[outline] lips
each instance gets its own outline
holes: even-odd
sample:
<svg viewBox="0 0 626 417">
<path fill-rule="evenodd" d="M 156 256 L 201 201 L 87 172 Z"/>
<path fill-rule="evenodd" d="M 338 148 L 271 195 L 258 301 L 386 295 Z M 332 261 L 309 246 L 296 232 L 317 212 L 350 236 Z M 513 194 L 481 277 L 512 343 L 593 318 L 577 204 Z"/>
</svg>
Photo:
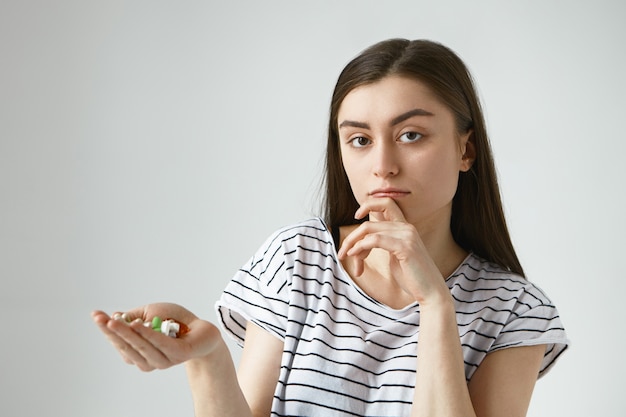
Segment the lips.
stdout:
<svg viewBox="0 0 626 417">
<path fill-rule="evenodd" d="M 405 196 L 411 193 L 410 192 L 402 189 L 389 187 L 390 188 L 382 188 L 373 190 L 368 194 L 372 197 L 377 198 L 386 198 L 384 197 L 393 198 L 397 198 Z"/>
</svg>

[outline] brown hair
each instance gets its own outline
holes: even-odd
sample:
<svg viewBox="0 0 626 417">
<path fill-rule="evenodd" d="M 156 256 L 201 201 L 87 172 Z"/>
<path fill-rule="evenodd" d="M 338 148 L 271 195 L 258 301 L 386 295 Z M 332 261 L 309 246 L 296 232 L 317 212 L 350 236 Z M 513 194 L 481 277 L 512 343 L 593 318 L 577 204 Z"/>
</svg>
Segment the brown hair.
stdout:
<svg viewBox="0 0 626 417">
<path fill-rule="evenodd" d="M 376 82 L 389 75 L 398 75 L 413 78 L 427 85 L 453 113 L 459 134 L 472 130 L 471 140 L 476 150 L 476 159 L 468 172 L 460 172 L 457 190 L 452 202 L 451 231 L 456 242 L 464 249 L 520 275 L 525 276 L 512 244 L 504 216 L 496 173 L 483 115 L 470 73 L 460 58 L 448 48 L 432 41 L 420 40 L 391 39 L 376 44 L 368 48 L 346 65 L 339 77 L 331 99 L 324 181 L 326 190 L 323 203 L 324 221 L 333 229 L 343 225 L 355 224 L 354 214 L 359 206 L 353 194 L 341 160 L 337 118 L 340 105 L 348 93 L 356 87 Z"/>
</svg>

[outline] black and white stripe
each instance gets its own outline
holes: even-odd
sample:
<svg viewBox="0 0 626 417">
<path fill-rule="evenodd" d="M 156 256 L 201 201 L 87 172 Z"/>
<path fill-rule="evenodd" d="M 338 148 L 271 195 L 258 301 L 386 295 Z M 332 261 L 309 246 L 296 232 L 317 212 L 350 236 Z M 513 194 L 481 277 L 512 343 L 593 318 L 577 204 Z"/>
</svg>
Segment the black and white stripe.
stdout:
<svg viewBox="0 0 626 417">
<path fill-rule="evenodd" d="M 392 309 L 369 296 L 356 286 L 338 261 L 331 235 L 321 219 L 313 219 L 285 228 L 273 234 L 228 285 L 216 306 L 224 328 L 239 344 L 243 343 L 247 320 L 255 323 L 285 342 L 279 382 L 276 388 L 272 411 L 272 416 L 310 416 L 315 415 L 360 416 L 397 416 L 409 414 L 413 395 L 418 350 L 419 318 L 419 305 L 415 303 L 400 310 Z M 447 281 L 456 305 L 458 327 L 464 354 L 466 377 L 468 381 L 487 353 L 508 347 L 547 344 L 547 348 L 540 375 L 546 372 L 565 349 L 568 342 L 556 308 L 541 290 L 526 280 L 470 254 Z"/>
</svg>

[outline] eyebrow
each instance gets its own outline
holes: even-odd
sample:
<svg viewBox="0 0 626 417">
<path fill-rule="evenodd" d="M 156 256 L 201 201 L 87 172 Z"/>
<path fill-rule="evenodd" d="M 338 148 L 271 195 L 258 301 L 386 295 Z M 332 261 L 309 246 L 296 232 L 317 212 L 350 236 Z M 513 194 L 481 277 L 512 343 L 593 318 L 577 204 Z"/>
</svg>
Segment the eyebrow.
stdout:
<svg viewBox="0 0 626 417">
<path fill-rule="evenodd" d="M 434 116 L 434 114 L 430 112 L 420 108 L 416 108 L 400 115 L 396 117 L 390 122 L 390 126 L 393 126 L 402 122 L 412 117 L 417 116 Z"/>
<path fill-rule="evenodd" d="M 434 116 L 434 114 L 426 110 L 419 108 L 417 108 L 406 112 L 392 119 L 389 125 L 394 126 L 412 117 L 417 116 Z M 367 123 L 357 121 L 345 120 L 339 124 L 339 128 L 346 127 L 352 127 L 368 129 L 370 128 L 369 124 Z"/>
</svg>

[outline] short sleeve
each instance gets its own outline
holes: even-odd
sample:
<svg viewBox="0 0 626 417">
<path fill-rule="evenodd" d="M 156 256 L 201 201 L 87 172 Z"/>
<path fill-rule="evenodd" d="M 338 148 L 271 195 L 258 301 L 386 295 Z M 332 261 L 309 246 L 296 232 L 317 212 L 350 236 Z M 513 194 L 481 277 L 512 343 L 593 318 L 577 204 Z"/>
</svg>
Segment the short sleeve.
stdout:
<svg viewBox="0 0 626 417">
<path fill-rule="evenodd" d="M 283 245 L 279 234 L 274 234 L 266 241 L 246 264 L 238 271 L 227 285 L 216 305 L 216 309 L 222 327 L 241 347 L 245 339 L 246 326 L 249 321 L 254 323 L 284 341 L 287 322 L 288 294 L 288 276 Z"/>
<path fill-rule="evenodd" d="M 546 349 L 538 377 L 545 375 L 552 367 L 560 356 L 567 348 L 569 344 L 559 313 L 548 297 L 538 288 L 529 282 L 521 289 L 507 322 L 489 351 L 494 351 L 510 347 L 546 345 Z"/>
</svg>

